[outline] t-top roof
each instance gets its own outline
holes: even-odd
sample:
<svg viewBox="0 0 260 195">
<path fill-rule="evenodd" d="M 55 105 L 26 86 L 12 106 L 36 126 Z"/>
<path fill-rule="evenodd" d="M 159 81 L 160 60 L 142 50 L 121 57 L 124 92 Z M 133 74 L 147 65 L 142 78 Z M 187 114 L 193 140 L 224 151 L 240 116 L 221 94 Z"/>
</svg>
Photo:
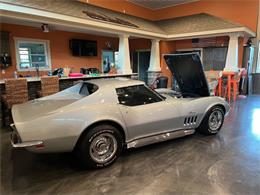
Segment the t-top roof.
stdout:
<svg viewBox="0 0 260 195">
<path fill-rule="evenodd" d="M 86 81 L 83 82 L 87 82 L 92 83 L 102 88 L 107 87 L 111 88 L 112 87 L 117 88 L 130 86 L 135 85 L 143 85 L 144 83 L 143 81 L 135 80 L 130 79 L 122 77 L 119 77 L 115 78 L 111 78 L 95 79 L 90 80 Z"/>
</svg>

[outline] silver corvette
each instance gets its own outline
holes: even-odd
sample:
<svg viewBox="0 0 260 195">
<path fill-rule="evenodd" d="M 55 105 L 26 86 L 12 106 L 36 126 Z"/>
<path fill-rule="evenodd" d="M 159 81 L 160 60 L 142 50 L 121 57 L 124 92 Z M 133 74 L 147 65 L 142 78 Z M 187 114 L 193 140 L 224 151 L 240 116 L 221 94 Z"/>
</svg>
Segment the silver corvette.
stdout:
<svg viewBox="0 0 260 195">
<path fill-rule="evenodd" d="M 180 90 L 178 92 L 166 89 L 154 91 L 147 87 L 144 83 L 140 81 L 121 78 L 109 79 L 97 79 L 79 83 L 72 87 L 53 95 L 34 100 L 24 104 L 13 106 L 12 113 L 14 122 L 11 126 L 13 130 L 11 137 L 12 146 L 16 148 L 20 147 L 24 147 L 30 151 L 39 153 L 60 152 L 67 152 L 74 151 L 82 163 L 87 166 L 96 168 L 108 166 L 116 160 L 124 146 L 129 148 L 142 146 L 192 134 L 197 131 L 207 135 L 216 134 L 221 128 L 224 120 L 224 116 L 229 112 L 229 106 L 223 98 L 210 96 L 207 82 L 198 56 L 193 54 L 183 55 L 166 55 L 165 58 L 167 64 L 177 81 Z"/>
</svg>

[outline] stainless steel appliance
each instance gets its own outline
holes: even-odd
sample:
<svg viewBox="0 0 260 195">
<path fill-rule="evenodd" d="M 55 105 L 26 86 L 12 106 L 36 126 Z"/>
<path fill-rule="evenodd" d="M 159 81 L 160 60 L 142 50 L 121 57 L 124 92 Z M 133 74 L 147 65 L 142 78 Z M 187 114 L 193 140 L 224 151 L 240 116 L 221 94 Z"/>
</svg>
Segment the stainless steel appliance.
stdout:
<svg viewBox="0 0 260 195">
<path fill-rule="evenodd" d="M 243 93 L 241 94 L 248 94 L 248 95 L 252 94 L 252 77 L 254 54 L 254 47 L 252 46 L 245 46 L 244 49 L 243 56 L 243 60 L 242 67 L 246 69 L 247 71 L 247 78 L 245 80 L 244 86 L 241 92 Z"/>
</svg>

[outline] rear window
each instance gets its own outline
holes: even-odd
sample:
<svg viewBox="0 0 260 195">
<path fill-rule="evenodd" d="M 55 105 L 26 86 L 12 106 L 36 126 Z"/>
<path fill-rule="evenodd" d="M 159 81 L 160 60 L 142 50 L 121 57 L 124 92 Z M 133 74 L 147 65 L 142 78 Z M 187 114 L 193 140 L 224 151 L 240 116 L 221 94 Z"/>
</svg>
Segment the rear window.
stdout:
<svg viewBox="0 0 260 195">
<path fill-rule="evenodd" d="M 83 83 L 81 88 L 79 92 L 79 94 L 83 96 L 87 96 L 92 94 L 98 90 L 98 86 L 91 83 Z"/>
</svg>

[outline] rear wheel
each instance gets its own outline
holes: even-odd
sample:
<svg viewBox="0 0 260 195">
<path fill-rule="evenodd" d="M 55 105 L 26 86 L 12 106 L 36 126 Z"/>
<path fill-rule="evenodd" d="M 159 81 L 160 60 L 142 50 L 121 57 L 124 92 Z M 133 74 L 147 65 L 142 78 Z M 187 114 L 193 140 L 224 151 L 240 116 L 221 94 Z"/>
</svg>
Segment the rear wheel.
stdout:
<svg viewBox="0 0 260 195">
<path fill-rule="evenodd" d="M 81 140 L 77 149 L 77 154 L 83 166 L 90 168 L 100 168 L 105 167 L 110 165 L 117 159 L 120 154 L 122 150 L 123 145 L 123 141 L 121 133 L 113 126 L 104 124 L 105 125 L 99 125 L 90 129 L 84 136 Z"/>
<path fill-rule="evenodd" d="M 200 125 L 197 130 L 197 131 L 206 135 L 213 135 L 218 133 L 218 132 L 221 128 L 223 124 L 224 120 L 224 113 L 223 109 L 219 106 L 214 106 L 208 111 Z"/>
</svg>

